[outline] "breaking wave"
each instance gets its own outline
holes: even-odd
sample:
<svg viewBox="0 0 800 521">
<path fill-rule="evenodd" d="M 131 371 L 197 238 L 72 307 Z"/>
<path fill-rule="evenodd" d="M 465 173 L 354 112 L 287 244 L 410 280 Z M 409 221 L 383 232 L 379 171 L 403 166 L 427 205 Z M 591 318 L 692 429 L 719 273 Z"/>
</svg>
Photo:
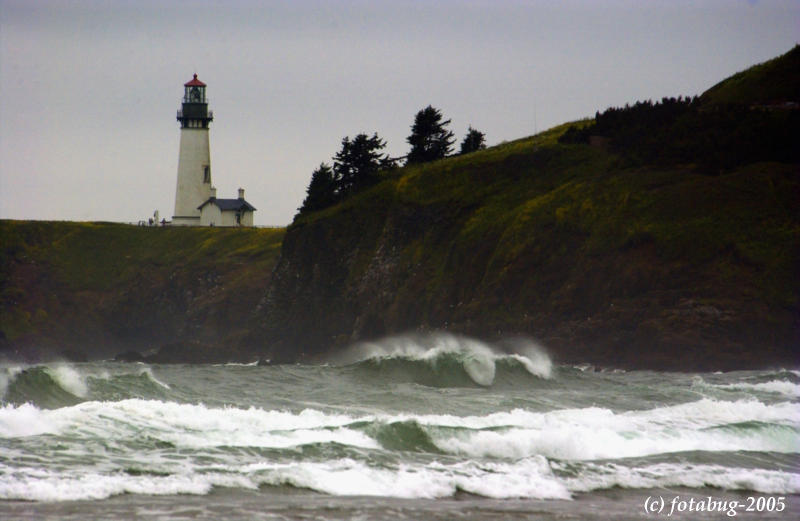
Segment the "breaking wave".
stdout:
<svg viewBox="0 0 800 521">
<path fill-rule="evenodd" d="M 153 366 L 117 363 L 0 367 L 0 499 L 42 501 L 96 500 L 120 494 L 209 494 L 217 487 L 256 489 L 260 487 L 303 488 L 326 494 L 412 498 L 451 497 L 461 492 L 492 498 L 567 499 L 586 492 L 616 488 L 707 487 L 775 494 L 800 494 L 800 405 L 796 389 L 800 379 L 795 371 L 744 371 L 724 374 L 668 375 L 646 372 L 600 372 L 562 366 L 554 378 L 549 358 L 531 342 L 520 340 L 495 345 L 447 334 L 418 337 L 399 337 L 357 347 L 336 365 L 282 366 Z"/>
<path fill-rule="evenodd" d="M 498 347 L 473 339 L 446 334 L 435 334 L 426 336 L 408 336 L 388 338 L 379 342 L 358 344 L 346 357 L 351 361 L 351 366 L 363 373 L 397 381 L 407 381 L 433 387 L 491 386 L 496 382 L 522 377 L 548 379 L 552 376 L 552 362 L 543 350 L 532 341 L 520 339 L 506 342 L 505 347 L 511 352 L 504 352 Z"/>
<path fill-rule="evenodd" d="M 50 409 L 74 405 L 87 400 L 115 400 L 135 397 L 154 398 L 165 397 L 165 392 L 171 387 L 157 379 L 149 367 L 138 368 L 132 372 L 127 370 L 120 373 L 112 374 L 105 372 L 97 374 L 85 374 L 74 367 L 66 364 L 56 364 L 51 366 L 47 365 L 26 367 L 0 367 L 0 403 L 14 404 L 18 405 L 28 403 L 44 408 Z"/>
<path fill-rule="evenodd" d="M 55 435 L 62 450 L 91 451 L 92 440 L 101 439 L 117 448 L 121 461 L 132 461 L 128 450 L 141 450 L 144 442 L 157 454 L 122 474 L 102 475 L 78 469 L 66 471 L 19 468 L 12 472 L 0 462 L 0 498 L 50 500 L 101 498 L 123 493 L 167 494 L 172 493 L 206 494 L 215 486 L 254 488 L 264 485 L 301 487 L 331 494 L 383 495 L 401 497 L 447 497 L 460 490 L 488 497 L 569 498 L 573 493 L 614 487 L 709 486 L 774 493 L 800 493 L 800 477 L 792 472 L 676 462 L 626 465 L 629 458 L 657 458 L 670 453 L 759 451 L 774 454 L 797 455 L 800 430 L 800 407 L 793 403 L 768 404 L 743 400 L 732 402 L 706 399 L 684 404 L 639 411 L 616 412 L 597 407 L 539 412 L 518 409 L 478 416 L 391 414 L 359 415 L 330 413 L 308 408 L 300 412 L 212 406 L 134 399 L 113 402 L 89 401 L 51 411 L 28 404 L 0 407 L 0 437 L 20 439 L 44 434 Z M 197 451 L 227 455 L 224 459 L 190 457 Z M 37 442 L 45 455 L 49 449 L 46 439 Z M 416 454 L 398 460 L 387 455 Z"/>
<path fill-rule="evenodd" d="M 775 393 L 790 397 L 796 398 L 800 397 L 800 384 L 781 380 L 773 380 L 768 382 L 754 383 L 743 382 L 728 384 L 712 385 L 718 389 L 741 390 L 751 390 L 769 393 Z"/>
<path fill-rule="evenodd" d="M 4 368 L 4 386 L 2 398 L 3 402 L 16 404 L 31 403 L 44 408 L 55 408 L 77 404 L 86 396 L 88 390 L 80 375 L 73 369 L 67 366 L 57 366 L 53 368 L 41 366 L 26 368 Z"/>
<path fill-rule="evenodd" d="M 413 498 L 437 498 L 450 497 L 461 491 L 490 498 L 570 499 L 574 493 L 615 488 L 643 488 L 681 486 L 694 487 L 715 487 L 775 494 L 795 494 L 800 492 L 800 482 L 797 475 L 782 471 L 723 467 L 714 465 L 664 464 L 638 469 L 612 464 L 585 467 L 580 477 L 562 478 L 557 466 L 540 457 L 532 457 L 513 462 L 411 464 L 379 468 L 351 458 L 315 462 L 281 463 L 267 460 L 249 464 L 209 466 L 199 471 L 168 474 L 150 474 L 132 471 L 128 474 L 109 475 L 94 473 L 66 476 L 50 472 L 21 472 L 13 482 L 0 475 L 0 497 L 40 501 L 100 499 L 124 493 L 153 495 L 184 494 L 205 495 L 215 487 L 255 489 L 262 486 L 286 486 L 313 490 L 332 495 Z"/>
<path fill-rule="evenodd" d="M 700 377 L 696 377 L 694 384 L 697 386 L 712 389 L 726 391 L 756 392 L 782 396 L 790 398 L 800 398 L 800 382 L 795 381 L 799 379 L 789 371 L 787 379 L 771 379 L 764 381 L 741 381 L 730 383 L 711 383 L 706 381 Z"/>
</svg>

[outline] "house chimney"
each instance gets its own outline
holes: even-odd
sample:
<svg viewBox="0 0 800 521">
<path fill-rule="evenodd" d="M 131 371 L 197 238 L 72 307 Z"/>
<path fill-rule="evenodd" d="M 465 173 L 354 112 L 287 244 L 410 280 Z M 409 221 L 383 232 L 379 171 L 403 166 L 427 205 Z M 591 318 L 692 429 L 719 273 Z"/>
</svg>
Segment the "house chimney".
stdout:
<svg viewBox="0 0 800 521">
<path fill-rule="evenodd" d="M 238 199 L 244 200 L 244 190 L 243 188 L 239 188 L 238 191 Z"/>
<path fill-rule="evenodd" d="M 212 186 L 210 189 L 210 198 L 216 198 L 216 188 Z"/>
</svg>

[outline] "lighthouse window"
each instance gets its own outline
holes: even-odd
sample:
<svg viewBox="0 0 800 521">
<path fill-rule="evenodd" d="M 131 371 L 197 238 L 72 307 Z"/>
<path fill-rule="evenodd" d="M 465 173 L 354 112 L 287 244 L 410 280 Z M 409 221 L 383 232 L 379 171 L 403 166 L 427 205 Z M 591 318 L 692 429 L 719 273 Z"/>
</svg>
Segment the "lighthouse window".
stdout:
<svg viewBox="0 0 800 521">
<path fill-rule="evenodd" d="M 211 182 L 210 175 L 210 166 L 208 165 L 204 165 L 203 168 L 204 175 L 203 182 L 205 183 L 209 183 Z"/>
</svg>

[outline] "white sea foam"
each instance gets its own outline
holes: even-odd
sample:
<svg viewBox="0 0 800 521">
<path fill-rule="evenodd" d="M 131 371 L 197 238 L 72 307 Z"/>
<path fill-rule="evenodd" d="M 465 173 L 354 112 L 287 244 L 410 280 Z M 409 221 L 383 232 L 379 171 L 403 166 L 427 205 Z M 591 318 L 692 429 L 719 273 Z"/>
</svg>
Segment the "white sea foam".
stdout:
<svg viewBox="0 0 800 521">
<path fill-rule="evenodd" d="M 424 415 L 355 415 L 328 413 L 312 409 L 296 412 L 216 407 L 134 399 L 117 402 L 89 402 L 54 410 L 41 410 L 29 404 L 0 407 L 0 436 L 8 438 L 57 433 L 77 450 L 87 441 L 102 439 L 124 449 L 126 440 L 140 440 L 142 433 L 173 444 L 178 452 L 165 455 L 151 454 L 143 464 L 158 472 L 181 469 L 167 476 L 102 471 L 107 467 L 87 453 L 84 465 L 61 469 L 0 466 L 0 494 L 1 498 L 46 501 L 102 498 L 117 494 L 207 494 L 214 486 L 255 487 L 265 484 L 303 487 L 334 495 L 368 495 L 419 498 L 449 497 L 460 490 L 492 498 L 569 498 L 572 493 L 615 487 L 715 487 L 771 493 L 800 493 L 800 477 L 787 472 L 685 463 L 662 463 L 636 468 L 618 462 L 602 463 L 591 460 L 650 455 L 676 451 L 768 451 L 798 453 L 799 408 L 796 403 L 765 404 L 753 401 L 728 402 L 706 399 L 696 402 L 648 410 L 617 413 L 600 407 L 542 412 L 515 410 L 480 416 Z M 401 461 L 346 459 L 248 462 L 234 456 L 231 462 L 218 455 L 201 464 L 181 448 L 235 447 L 285 448 L 315 443 L 333 443 L 363 450 L 384 450 L 363 425 L 383 425 L 409 419 L 418 423 L 441 450 L 462 458 L 411 458 Z M 139 453 L 121 454 L 121 461 L 138 461 Z M 762 422 L 762 426 L 737 428 L 737 423 Z"/>
<path fill-rule="evenodd" d="M 584 463 L 576 476 L 574 467 L 565 473 L 565 464 L 536 456 L 510 462 L 412 462 L 389 465 L 376 465 L 349 458 L 321 461 L 280 462 L 268 461 L 240 464 L 197 466 L 187 461 L 179 473 L 163 476 L 92 472 L 65 472 L 31 468 L 3 469 L 0 473 L 0 498 L 45 501 L 100 499 L 123 493 L 161 495 L 166 494 L 208 494 L 214 486 L 254 489 L 262 485 L 282 486 L 287 485 L 339 496 L 353 495 L 410 498 L 439 498 L 453 496 L 458 490 L 492 498 L 569 499 L 576 493 L 615 488 L 646 488 L 679 486 L 696 488 L 715 487 L 727 490 L 745 490 L 773 494 L 800 494 L 800 476 L 783 471 L 678 463 L 661 463 L 637 468 L 614 463 Z"/>
<path fill-rule="evenodd" d="M 395 337 L 384 339 L 379 342 L 360 344 L 357 349 L 356 359 L 399 357 L 415 360 L 432 361 L 445 354 L 454 354 L 462 356 L 464 369 L 474 381 L 480 385 L 488 386 L 493 383 L 495 376 L 495 362 L 496 356 L 486 344 L 473 339 L 446 334 L 435 334 L 423 338 L 409 337 Z"/>
<path fill-rule="evenodd" d="M 525 356 L 517 354 L 510 354 L 509 357 L 521 363 L 527 371 L 536 376 L 544 378 L 550 378 L 552 370 L 552 363 L 546 356 L 542 355 L 537 356 L 533 355 Z"/>
<path fill-rule="evenodd" d="M 48 470 L 25 468 L 0 472 L 0 498 L 45 501 L 100 499 L 123 493 L 162 495 L 171 494 L 207 494 L 215 486 L 235 487 L 253 489 L 261 485 L 289 485 L 335 495 L 381 496 L 407 498 L 436 498 L 453 496 L 458 490 L 493 498 L 551 498 L 568 499 L 571 493 L 553 474 L 547 461 L 540 457 L 512 463 L 487 463 L 463 462 L 454 464 L 428 463 L 410 463 L 387 467 L 372 466 L 349 458 L 320 462 L 261 462 L 243 465 L 228 465 L 197 468 L 188 463 L 182 473 L 166 476 L 90 473 L 61 473 Z"/>
<path fill-rule="evenodd" d="M 182 474 L 163 476 L 112 474 L 98 473 L 62 474 L 55 472 L 38 472 L 32 469 L 19 469 L 10 474 L 0 475 L 0 498 L 37 501 L 60 501 L 102 499 L 115 495 L 128 493 L 133 494 L 162 495 L 184 494 L 205 495 L 215 486 L 247 488 L 253 489 L 257 486 L 248 477 L 234 474 Z"/>
<path fill-rule="evenodd" d="M 5 366 L 0 369 L 0 398 L 4 397 L 8 387 L 11 382 L 16 376 L 24 370 L 24 367 L 20 366 Z"/>
<path fill-rule="evenodd" d="M 530 339 L 526 338 L 512 338 L 504 340 L 504 346 L 511 351 L 509 357 L 514 359 L 521 363 L 532 375 L 547 379 L 551 378 L 552 374 L 552 361 L 542 346 Z"/>
<path fill-rule="evenodd" d="M 158 379 L 155 375 L 151 367 L 148 366 L 137 361 L 135 364 L 137 370 L 133 372 L 121 371 L 110 372 L 105 369 L 87 374 L 88 379 L 93 380 L 102 380 L 109 381 L 115 378 L 136 376 L 145 378 L 154 384 L 168 390 L 172 389 L 168 384 Z M 128 364 L 126 364 L 126 370 Z"/>
<path fill-rule="evenodd" d="M 583 466 L 578 477 L 564 479 L 564 484 L 573 492 L 583 492 L 616 487 L 637 488 L 671 487 L 678 486 L 695 488 L 714 487 L 730 490 L 747 490 L 764 493 L 777 494 L 800 494 L 800 475 L 776 470 L 745 468 L 734 468 L 717 465 L 699 465 L 680 463 L 663 463 L 635 468 L 613 463 L 598 464 L 589 463 Z M 560 463 L 553 463 L 554 468 L 560 468 Z"/>
<path fill-rule="evenodd" d="M 213 408 L 202 405 L 132 399 L 118 402 L 89 402 L 54 410 L 41 410 L 29 404 L 18 406 L 7 405 L 0 410 L 0 435 L 7 437 L 31 436 L 39 434 L 79 432 L 81 436 L 126 438 L 143 431 L 180 447 L 244 446 L 282 448 L 318 443 L 334 443 L 364 448 L 378 448 L 380 443 L 357 426 L 375 422 L 386 424 L 412 420 L 426 429 L 433 443 L 444 452 L 478 458 L 519 459 L 538 455 L 567 460 L 608 459 L 687 451 L 738 451 L 743 450 L 797 453 L 799 449 L 800 405 L 791 403 L 765 404 L 753 401 L 726 402 L 706 399 L 695 402 L 649 410 L 618 413 L 602 408 L 589 408 L 543 412 L 533 412 L 518 409 L 481 416 L 423 415 L 353 415 L 326 413 L 310 408 L 297 413 L 254 408 Z M 760 427 L 737 426 L 760 421 Z"/>
<path fill-rule="evenodd" d="M 476 462 L 470 461 L 448 464 L 434 462 L 426 464 L 405 464 L 390 468 L 376 468 L 350 458 L 327 462 L 306 462 L 286 464 L 260 463 L 251 466 L 245 471 L 257 474 L 253 479 L 262 484 L 297 486 L 335 495 L 368 495 L 413 498 L 434 498 L 451 496 L 459 490 L 490 498 L 504 498 L 569 499 L 573 493 L 607 489 L 616 487 L 633 488 L 646 488 L 680 486 L 697 488 L 716 487 L 728 490 L 751 490 L 756 492 L 793 494 L 800 493 L 800 475 L 774 470 L 733 468 L 716 465 L 697 465 L 681 463 L 665 463 L 636 468 L 615 464 L 586 464 L 578 477 L 560 477 L 554 474 L 547 459 L 537 456 L 510 462 Z M 551 465 L 557 469 L 561 466 L 556 462 Z"/>
<path fill-rule="evenodd" d="M 741 382 L 726 384 L 705 384 L 711 387 L 720 389 L 735 390 L 752 390 L 762 392 L 781 394 L 786 396 L 795 398 L 800 397 L 800 384 L 795 383 L 782 380 L 771 380 L 773 381 L 758 383 Z"/>
<path fill-rule="evenodd" d="M 70 366 L 65 364 L 60 364 L 53 367 L 47 367 L 45 370 L 61 388 L 79 397 L 87 397 L 88 389 L 83 376 L 77 370 Z"/>
<path fill-rule="evenodd" d="M 662 487 L 718 488 L 768 494 L 800 494 L 800 476 L 792 465 L 800 450 L 800 405 L 795 397 L 778 391 L 775 382 L 794 379 L 785 372 L 754 376 L 752 372 L 705 378 L 719 384 L 744 383 L 762 388 L 706 392 L 711 398 L 659 407 L 650 405 L 655 394 L 669 404 L 672 383 L 645 397 L 608 395 L 628 390 L 616 384 L 626 377 L 603 378 L 567 372 L 565 378 L 530 388 L 521 384 L 501 393 L 490 389 L 434 390 L 414 385 L 397 385 L 402 393 L 418 393 L 430 403 L 411 402 L 408 407 L 433 413 L 391 412 L 371 398 L 355 405 L 322 387 L 304 395 L 302 389 L 324 381 L 318 368 L 292 368 L 292 377 L 313 370 L 314 379 L 298 379 L 298 388 L 283 390 L 293 398 L 265 396 L 259 403 L 291 403 L 295 410 L 272 410 L 268 407 L 230 407 L 140 399 L 90 401 L 93 396 L 126 396 L 125 388 L 152 395 L 157 383 L 152 372 L 183 382 L 186 378 L 181 368 L 87 364 L 83 365 L 42 367 L 63 388 L 77 394 L 88 381 L 90 400 L 73 406 L 45 410 L 31 404 L 0 405 L 0 499 L 50 501 L 99 499 L 119 494 L 209 494 L 214 487 L 254 488 L 265 485 L 304 487 L 328 494 L 427 498 L 450 497 L 461 491 L 492 498 L 569 498 L 574 494 L 617 487 L 643 488 Z M 553 399 L 554 393 L 569 392 L 574 384 L 578 399 L 589 385 L 598 385 L 597 406 L 555 410 L 497 409 L 499 403 L 524 404 L 527 392 L 545 395 L 537 403 L 559 407 L 584 401 Z M 478 371 L 491 359 L 495 381 L 511 367 L 518 385 L 526 361 L 492 351 L 488 354 L 479 348 L 471 350 Z M 414 356 L 452 367 L 455 362 L 467 367 L 468 352 L 444 356 L 426 349 Z M 458 410 L 455 404 L 437 405 L 451 396 L 476 398 L 468 407 L 485 413 L 461 416 L 436 412 Z M 281 377 L 269 372 L 242 374 L 245 385 L 258 385 L 259 379 Z M 222 396 L 212 388 L 207 395 L 215 403 L 232 395 L 233 381 L 224 383 Z M 37 379 L 20 380 L 15 400 Z M 330 368 L 332 375 L 352 375 L 353 369 Z M 420 364 L 401 362 L 390 366 L 416 370 Z M 640 392 L 641 374 L 635 374 L 631 390 Z M 13 379 L 22 368 L 4 368 Z M 179 395 L 186 396 L 191 386 L 182 386 Z M 669 381 L 684 385 L 686 377 Z M 381 400 L 386 390 L 379 381 Z"/>
<path fill-rule="evenodd" d="M 434 436 L 433 441 L 442 451 L 471 457 L 515 459 L 536 455 L 543 455 L 549 458 L 576 460 L 612 459 L 691 451 L 738 451 L 743 450 L 793 453 L 797 451 L 798 436 L 794 431 L 788 432 L 773 431 L 757 435 L 714 431 L 710 432 L 682 431 L 671 428 L 646 430 L 617 430 L 605 427 L 594 428 L 587 425 L 555 425 L 545 430 L 527 429 L 512 429 L 501 431 L 485 430 L 442 437 Z"/>
<path fill-rule="evenodd" d="M 517 427 L 543 429 L 553 426 L 564 425 L 584 425 L 594 428 L 604 427 L 615 428 L 619 427 L 632 428 L 645 427 L 649 424 L 660 426 L 674 425 L 684 428 L 703 428 L 749 421 L 796 423 L 800 422 L 800 404 L 786 402 L 768 405 L 754 400 L 723 401 L 705 398 L 697 401 L 676 405 L 638 411 L 614 412 L 607 408 L 595 407 L 538 412 L 519 409 L 494 413 L 483 416 L 428 415 L 413 416 L 419 423 L 426 424 L 478 429 L 502 427 Z M 397 418 L 411 419 L 411 416 L 398 415 Z"/>
<path fill-rule="evenodd" d="M 5 438 L 10 438 L 32 436 L 56 432 L 60 427 L 56 421 L 52 418 L 52 411 L 43 411 L 29 403 L 17 406 L 11 405 L 6 405 L 0 408 L 0 437 Z"/>
<path fill-rule="evenodd" d="M 422 417 L 418 421 L 423 424 L 432 422 L 437 425 L 453 424 L 476 430 L 432 435 L 433 441 L 442 451 L 475 457 L 518 458 L 539 454 L 552 458 L 575 460 L 630 457 L 696 450 L 719 451 L 755 450 L 796 453 L 800 448 L 797 430 L 800 426 L 800 405 L 788 403 L 769 405 L 750 401 L 724 402 L 705 399 L 697 402 L 649 410 L 617 413 L 601 408 L 589 408 L 538 413 L 518 410 L 476 418 L 441 417 L 436 419 Z M 744 431 L 725 427 L 751 421 L 774 424 L 759 431 Z"/>
<path fill-rule="evenodd" d="M 155 377 L 151 368 L 147 366 L 140 374 L 144 375 L 150 380 L 154 383 L 168 390 L 171 389 L 169 385 L 161 381 Z"/>
<path fill-rule="evenodd" d="M 468 461 L 446 464 L 435 461 L 428 463 L 405 463 L 391 466 L 377 467 L 349 458 L 323 462 L 296 462 L 290 463 L 258 462 L 241 467 L 227 466 L 220 469 L 229 472 L 243 472 L 253 476 L 260 484 L 281 485 L 290 485 L 335 495 L 359 495 L 413 498 L 438 498 L 451 496 L 460 490 L 491 498 L 551 498 L 568 499 L 571 495 L 564 485 L 554 476 L 546 459 L 542 457 L 533 457 L 515 462 L 476 462 Z"/>
<path fill-rule="evenodd" d="M 132 399 L 118 402 L 85 402 L 75 406 L 52 410 L 40 410 L 29 404 L 16 407 L 9 404 L 0 410 L 0 435 L 7 437 L 31 436 L 40 434 L 80 432 L 82 436 L 95 436 L 99 438 L 125 438 L 140 432 L 147 432 L 161 440 L 182 447 L 196 448 L 222 446 L 237 446 L 283 448 L 314 443 L 336 443 L 365 448 L 377 448 L 379 443 L 362 432 L 345 427 L 354 420 L 348 416 L 327 414 L 309 409 L 296 414 L 282 411 L 265 411 L 261 409 L 211 408 L 201 405 Z"/>
<path fill-rule="evenodd" d="M 532 341 L 525 339 L 508 339 L 506 343 L 514 352 L 505 354 L 489 344 L 467 337 L 438 333 L 422 337 L 408 336 L 390 337 L 377 342 L 363 343 L 353 347 L 349 353 L 343 356 L 343 360 L 351 362 L 373 358 L 402 358 L 432 362 L 443 355 L 455 355 L 460 357 L 465 371 L 475 383 L 487 387 L 492 385 L 495 379 L 497 361 L 504 359 L 512 359 L 520 363 L 530 374 L 542 378 L 550 378 L 552 373 L 552 362 L 543 349 Z"/>
</svg>

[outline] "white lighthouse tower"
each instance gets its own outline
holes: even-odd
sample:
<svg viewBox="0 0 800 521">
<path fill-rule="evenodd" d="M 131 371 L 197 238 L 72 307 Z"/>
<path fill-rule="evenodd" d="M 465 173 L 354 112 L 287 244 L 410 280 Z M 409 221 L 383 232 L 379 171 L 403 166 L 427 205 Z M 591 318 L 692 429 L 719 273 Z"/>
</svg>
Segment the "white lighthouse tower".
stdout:
<svg viewBox="0 0 800 521">
<path fill-rule="evenodd" d="M 209 125 L 213 118 L 213 113 L 209 111 L 206 95 L 206 84 L 197 79 L 197 74 L 194 74 L 193 79 L 185 84 L 185 92 L 182 102 L 182 108 L 177 113 L 177 119 L 181 124 L 180 145 L 174 215 L 172 221 L 172 225 L 193 226 L 201 225 L 201 212 L 199 207 L 210 198 L 212 189 L 209 142 Z"/>
</svg>

